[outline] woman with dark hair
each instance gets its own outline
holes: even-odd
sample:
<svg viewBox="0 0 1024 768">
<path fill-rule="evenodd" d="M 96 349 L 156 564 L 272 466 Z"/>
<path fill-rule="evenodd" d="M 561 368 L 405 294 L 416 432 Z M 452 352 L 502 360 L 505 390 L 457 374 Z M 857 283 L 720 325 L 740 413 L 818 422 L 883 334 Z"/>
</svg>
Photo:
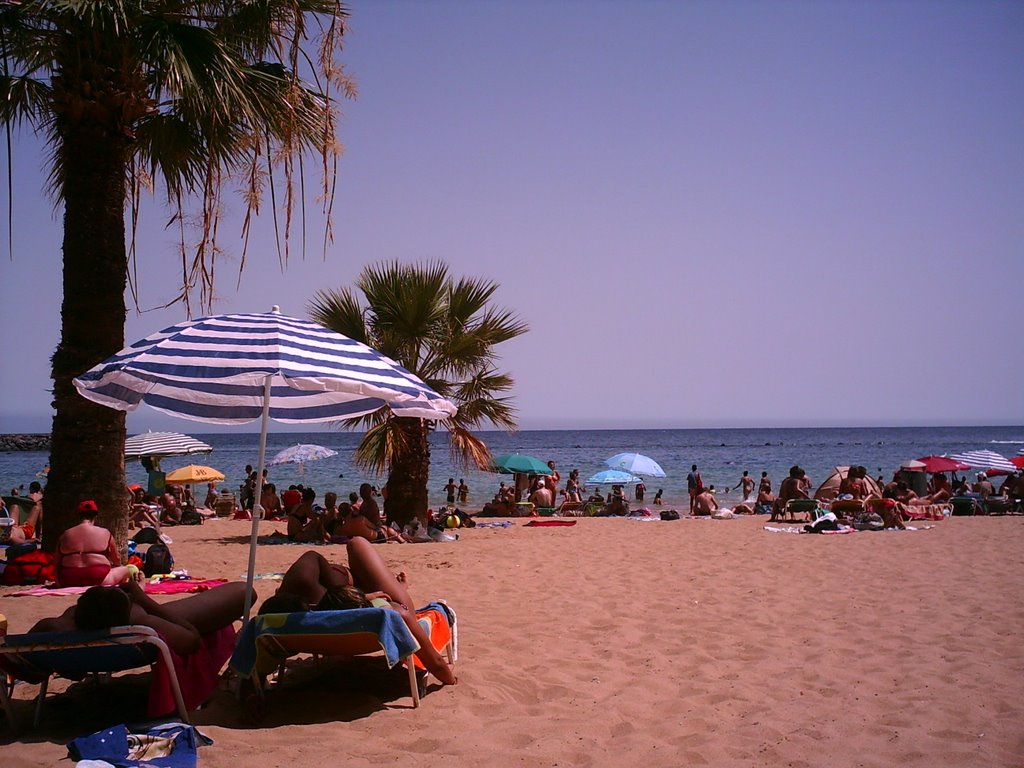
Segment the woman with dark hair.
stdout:
<svg viewBox="0 0 1024 768">
<path fill-rule="evenodd" d="M 172 650 L 184 656 L 199 649 L 202 637 L 222 629 L 241 617 L 244 605 L 245 584 L 241 582 L 228 583 L 185 598 L 165 603 L 158 603 L 145 593 L 141 585 L 133 580 L 120 587 L 95 586 L 83 593 L 75 604 L 58 617 L 44 618 L 31 628 L 30 632 L 57 632 L 77 630 L 93 630 L 126 625 L 144 625 L 156 630 Z"/>
<path fill-rule="evenodd" d="M 370 607 L 377 601 L 400 614 L 421 647 L 418 656 L 428 671 L 444 684 L 455 684 L 456 678 L 450 666 L 430 642 L 429 636 L 417 620 L 412 599 L 405 586 L 405 575 L 392 573 L 377 550 L 365 538 L 357 537 L 347 543 L 348 567 L 331 564 L 317 552 L 309 551 L 300 556 L 286 572 L 276 593 L 261 605 L 258 613 L 287 613 L 314 610 L 339 610 Z"/>
<path fill-rule="evenodd" d="M 123 583 L 137 576 L 139 570 L 133 566 L 122 566 L 118 549 L 110 531 L 96 524 L 95 520 L 98 514 L 98 508 L 94 500 L 82 500 L 77 509 L 81 522 L 65 531 L 59 538 L 55 555 L 57 580 L 61 587 L 105 585 L 111 586 Z"/>
</svg>

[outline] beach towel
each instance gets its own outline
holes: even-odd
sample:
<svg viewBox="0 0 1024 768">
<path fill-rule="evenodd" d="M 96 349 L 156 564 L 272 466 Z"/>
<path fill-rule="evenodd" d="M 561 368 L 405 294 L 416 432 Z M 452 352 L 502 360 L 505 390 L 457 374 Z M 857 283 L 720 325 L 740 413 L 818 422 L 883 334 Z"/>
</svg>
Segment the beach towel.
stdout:
<svg viewBox="0 0 1024 768">
<path fill-rule="evenodd" d="M 169 723 L 136 733 L 130 732 L 126 725 L 117 725 L 87 736 L 76 738 L 67 745 L 70 758 L 90 765 L 107 764 L 119 767 L 194 768 L 197 764 L 197 747 L 211 745 L 213 741 L 189 725 L 181 723 Z"/>
<path fill-rule="evenodd" d="M 246 626 L 231 658 L 231 666 L 242 678 L 255 674 L 261 678 L 274 671 L 290 654 L 276 638 L 282 637 L 301 641 L 314 652 L 326 652 L 338 636 L 375 641 L 384 653 L 389 669 L 421 647 L 397 611 L 384 608 L 366 608 L 337 611 L 316 611 L 281 614 L 266 614 L 254 617 Z M 318 642 L 324 647 L 323 651 L 316 651 Z"/>
<path fill-rule="evenodd" d="M 196 652 L 183 656 L 171 651 L 172 660 L 187 710 L 193 710 L 209 699 L 218 687 L 220 673 L 231 655 L 235 645 L 236 633 L 231 625 L 202 637 L 200 647 Z M 154 669 L 148 705 L 148 715 L 155 718 L 176 710 L 176 704 L 174 699 L 168 670 L 162 658 L 158 656 Z"/>
<path fill-rule="evenodd" d="M 158 581 L 147 581 L 144 585 L 144 591 L 148 594 L 167 594 L 190 593 L 205 591 L 221 584 L 226 583 L 227 579 L 169 579 Z M 12 593 L 8 596 L 61 596 L 83 594 L 89 587 L 54 587 L 37 586 Z"/>
<path fill-rule="evenodd" d="M 477 522 L 476 527 L 479 528 L 505 528 L 510 527 L 514 524 L 510 521 L 494 521 L 490 522 Z"/>
<path fill-rule="evenodd" d="M 576 520 L 532 520 L 523 526 L 525 527 L 552 527 L 575 526 L 578 521 Z"/>
</svg>

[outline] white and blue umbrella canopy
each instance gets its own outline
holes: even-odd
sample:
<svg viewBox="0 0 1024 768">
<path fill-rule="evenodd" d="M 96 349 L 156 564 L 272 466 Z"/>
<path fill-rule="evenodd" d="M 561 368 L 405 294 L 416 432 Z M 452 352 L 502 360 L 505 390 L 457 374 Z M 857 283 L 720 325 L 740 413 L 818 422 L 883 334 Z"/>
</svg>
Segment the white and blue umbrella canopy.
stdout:
<svg viewBox="0 0 1024 768">
<path fill-rule="evenodd" d="M 974 469 L 984 470 L 989 469 L 995 469 L 1011 473 L 1019 469 L 1010 460 L 1000 454 L 987 450 L 980 450 L 950 455 L 949 458 L 968 464 Z"/>
<path fill-rule="evenodd" d="M 618 485 L 632 484 L 642 482 L 641 478 L 628 472 L 615 469 L 611 469 L 598 472 L 587 479 L 586 483 L 598 485 L 605 485 L 609 484 Z"/>
<path fill-rule="evenodd" d="M 125 442 L 125 458 L 130 460 L 145 457 L 159 457 L 205 454 L 212 452 L 213 448 L 208 444 L 190 436 L 173 432 L 148 432 L 128 437 Z"/>
<path fill-rule="evenodd" d="M 281 451 L 268 461 L 268 465 L 277 465 L 291 463 L 302 464 L 306 462 L 336 456 L 338 452 L 320 445 L 310 444 L 296 444 Z"/>
<path fill-rule="evenodd" d="M 637 453 L 619 453 L 606 460 L 606 465 L 612 468 L 636 474 L 657 477 L 666 477 L 666 473 L 655 460 L 645 455 Z"/>
<path fill-rule="evenodd" d="M 196 421 L 223 424 L 242 424 L 260 419 L 265 402 L 265 386 L 270 376 L 269 418 L 285 423 L 314 423 L 364 415 L 388 406 L 396 415 L 439 420 L 454 415 L 457 407 L 393 360 L 365 345 L 308 320 L 287 317 L 276 312 L 261 314 L 232 314 L 206 317 L 173 325 L 130 346 L 73 380 L 81 396 L 109 407 L 132 412 L 143 402 L 158 410 Z"/>
<path fill-rule="evenodd" d="M 457 407 L 402 366 L 368 346 L 310 321 L 281 315 L 276 305 L 270 313 L 215 315 L 174 325 L 131 345 L 73 380 L 81 396 L 117 410 L 133 411 L 143 402 L 157 410 L 196 421 L 224 424 L 242 424 L 261 419 L 257 477 L 262 477 L 269 417 L 284 423 L 315 423 L 365 415 L 387 406 L 396 416 L 440 420 L 456 415 Z M 255 565 L 260 514 L 253 514 L 244 619 L 248 620 Z"/>
</svg>

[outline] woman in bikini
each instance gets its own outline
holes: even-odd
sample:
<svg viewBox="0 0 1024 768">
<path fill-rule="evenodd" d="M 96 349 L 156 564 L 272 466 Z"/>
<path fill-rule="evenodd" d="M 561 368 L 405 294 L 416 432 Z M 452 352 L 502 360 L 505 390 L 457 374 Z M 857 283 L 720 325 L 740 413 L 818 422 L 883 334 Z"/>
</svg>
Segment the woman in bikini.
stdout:
<svg viewBox="0 0 1024 768">
<path fill-rule="evenodd" d="M 275 595 L 267 599 L 258 610 L 260 614 L 371 607 L 373 599 L 387 600 L 387 606 L 400 614 L 421 647 L 418 656 L 428 671 L 445 685 L 456 684 L 456 676 L 447 662 L 433 646 L 426 632 L 417 620 L 413 601 L 406 588 L 404 574 L 393 574 L 379 553 L 365 538 L 357 537 L 347 543 L 348 567 L 331 564 L 320 553 L 309 551 L 300 556 L 286 572 Z"/>
<path fill-rule="evenodd" d="M 130 580 L 138 574 L 138 569 L 131 566 L 122 566 L 118 549 L 110 531 L 96 524 L 95 519 L 98 514 L 98 508 L 94 500 L 83 500 L 78 506 L 77 510 L 81 520 L 79 524 L 66 530 L 59 539 L 56 552 L 56 574 L 58 583 L 63 587 L 82 586 L 113 586 Z"/>
</svg>

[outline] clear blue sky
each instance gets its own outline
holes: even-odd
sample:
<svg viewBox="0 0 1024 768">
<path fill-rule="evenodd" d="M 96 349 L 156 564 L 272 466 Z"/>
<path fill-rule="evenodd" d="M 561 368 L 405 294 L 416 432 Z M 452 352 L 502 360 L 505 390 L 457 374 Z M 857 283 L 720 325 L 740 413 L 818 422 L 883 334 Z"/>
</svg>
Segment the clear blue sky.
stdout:
<svg viewBox="0 0 1024 768">
<path fill-rule="evenodd" d="M 349 285 L 366 262 L 445 259 L 455 272 L 496 279 L 499 303 L 515 308 L 533 330 L 504 349 L 503 365 L 514 375 L 522 428 L 879 424 L 1024 424 L 1024 347 L 1020 325 L 1024 275 L 1024 4 L 981 2 L 390 2 L 355 1 L 344 61 L 361 92 L 344 110 L 334 245 L 324 260 L 316 242 L 280 271 L 266 216 L 237 289 L 236 262 L 220 262 L 216 312 L 265 311 L 276 302 L 286 314 L 301 315 L 316 288 Z M 0 432 L 49 430 L 49 359 L 59 337 L 61 219 L 42 192 L 44 151 L 32 135 L 15 136 L 13 258 L 2 257 Z M 139 241 L 142 306 L 155 308 L 173 297 L 180 269 L 162 209 L 150 206 Z M 130 342 L 183 318 L 181 307 L 129 315 L 125 339 Z M 148 412 L 130 416 L 131 432 L 157 425 L 196 431 L 192 425 Z M 238 254 L 238 200 L 221 239 L 221 246 Z M 322 221 L 310 213 L 307 228 L 319 234 Z"/>
</svg>

